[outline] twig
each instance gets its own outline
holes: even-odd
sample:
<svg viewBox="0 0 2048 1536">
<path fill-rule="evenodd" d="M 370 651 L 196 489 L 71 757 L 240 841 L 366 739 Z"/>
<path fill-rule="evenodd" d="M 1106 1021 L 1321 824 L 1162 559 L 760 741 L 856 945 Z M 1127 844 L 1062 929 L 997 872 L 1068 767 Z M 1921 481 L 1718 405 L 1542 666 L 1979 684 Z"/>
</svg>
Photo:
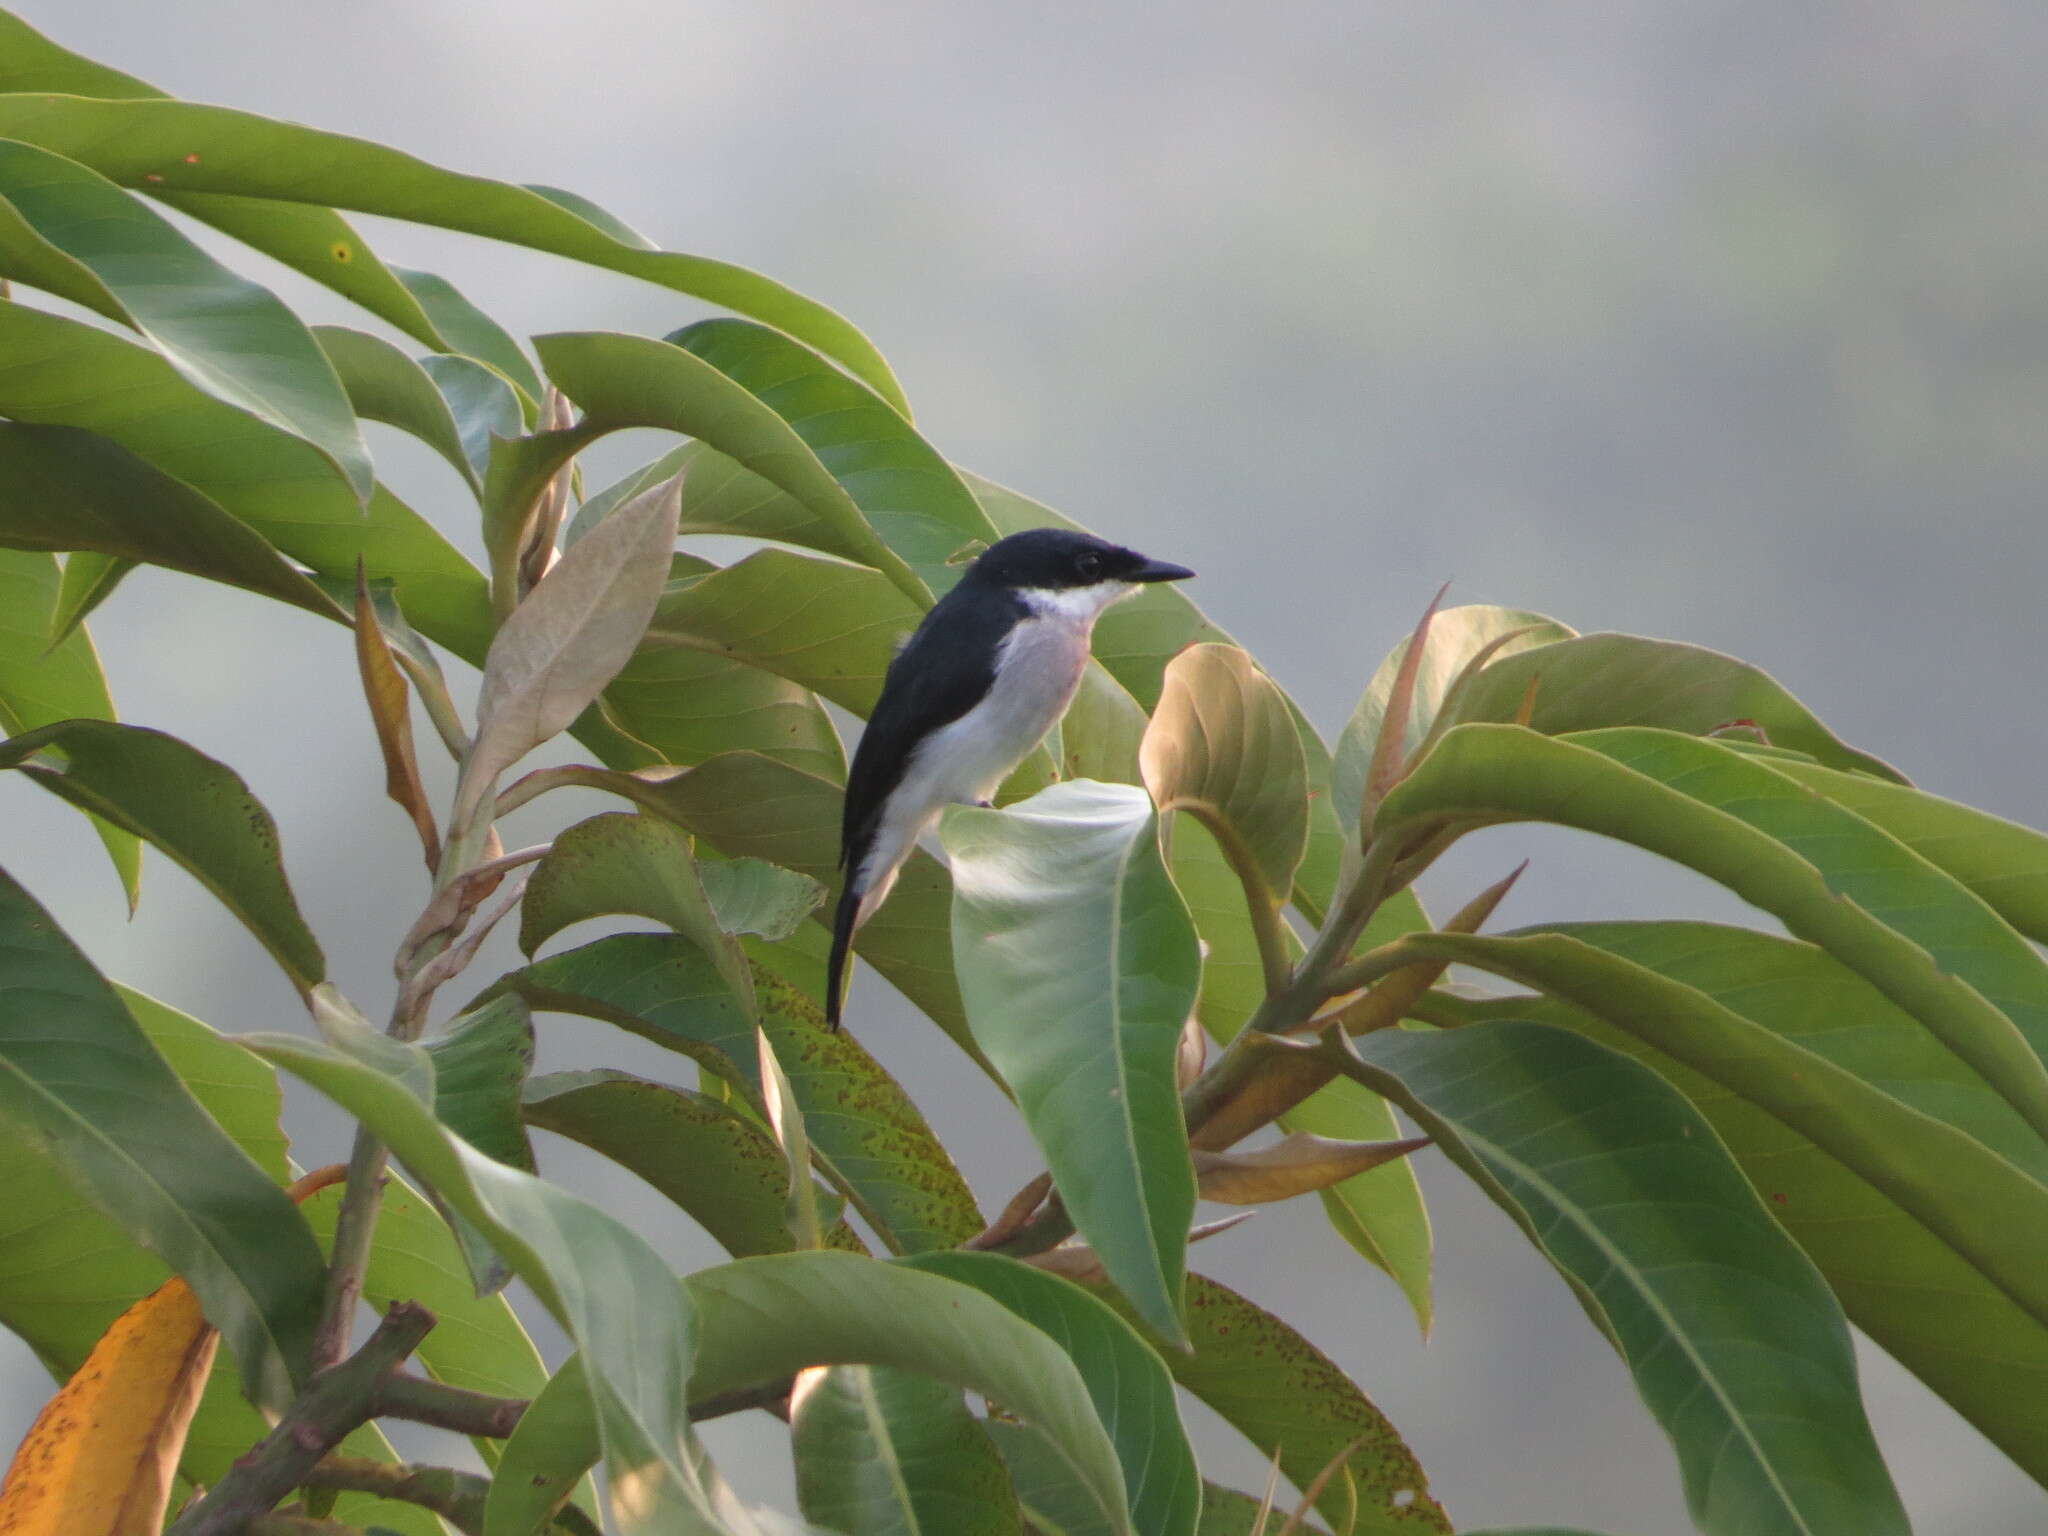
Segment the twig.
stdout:
<svg viewBox="0 0 2048 1536">
<path fill-rule="evenodd" d="M 693 1423 L 705 1421 L 756 1408 L 765 1409 L 786 1420 L 788 1416 L 787 1400 L 794 1385 L 794 1377 L 784 1377 L 774 1381 L 719 1394 L 688 1404 L 688 1417 Z"/>
<path fill-rule="evenodd" d="M 395 1372 L 379 1384 L 372 1401 L 373 1417 L 391 1417 L 434 1426 L 474 1437 L 497 1439 L 508 1438 L 529 1405 L 527 1400 L 494 1396 L 452 1386 L 403 1372 Z"/>
<path fill-rule="evenodd" d="M 236 1462 L 217 1485 L 178 1519 L 165 1536 L 235 1536 L 303 1483 L 308 1474 L 346 1435 L 371 1417 L 378 1387 L 412 1352 L 434 1326 L 434 1314 L 415 1302 L 395 1303 L 355 1356 L 314 1376 L 269 1435 Z"/>
<path fill-rule="evenodd" d="M 1010 1201 L 997 1219 L 980 1233 L 962 1243 L 960 1247 L 970 1250 L 983 1250 L 997 1247 L 1015 1234 L 1042 1205 L 1051 1189 L 1051 1176 L 1049 1172 L 1042 1172 L 1026 1184 Z"/>
<path fill-rule="evenodd" d="M 490 1486 L 487 1478 L 443 1467 L 379 1462 L 364 1457 L 329 1455 L 308 1473 L 302 1486 L 340 1491 L 368 1493 L 382 1498 L 416 1505 L 444 1518 L 467 1536 L 478 1536 L 483 1527 L 484 1509 Z"/>
</svg>

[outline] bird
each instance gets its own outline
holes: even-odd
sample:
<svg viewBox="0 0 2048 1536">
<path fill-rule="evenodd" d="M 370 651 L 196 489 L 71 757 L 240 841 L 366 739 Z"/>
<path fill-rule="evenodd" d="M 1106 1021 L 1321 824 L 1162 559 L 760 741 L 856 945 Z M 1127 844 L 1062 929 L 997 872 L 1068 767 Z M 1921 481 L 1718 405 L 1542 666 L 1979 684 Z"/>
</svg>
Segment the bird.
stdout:
<svg viewBox="0 0 2048 1536">
<path fill-rule="evenodd" d="M 893 659 L 849 770 L 843 811 L 840 865 L 846 872 L 835 916 L 827 976 L 826 1013 L 830 1029 L 839 1029 L 848 956 L 853 934 L 885 900 L 905 860 L 948 803 L 987 804 L 1002 780 L 1037 747 L 1074 698 L 1089 657 L 1093 624 L 1103 611 L 1144 584 L 1186 580 L 1196 573 L 1080 531 L 1036 527 L 991 543 L 929 612 Z"/>
</svg>

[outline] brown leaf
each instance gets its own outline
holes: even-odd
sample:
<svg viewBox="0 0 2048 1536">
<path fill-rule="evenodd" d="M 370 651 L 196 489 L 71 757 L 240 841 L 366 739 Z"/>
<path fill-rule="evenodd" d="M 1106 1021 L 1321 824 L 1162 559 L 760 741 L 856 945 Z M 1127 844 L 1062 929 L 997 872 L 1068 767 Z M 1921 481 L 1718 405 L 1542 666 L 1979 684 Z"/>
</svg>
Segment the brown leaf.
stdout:
<svg viewBox="0 0 2048 1536">
<path fill-rule="evenodd" d="M 363 686 L 385 764 L 387 795 L 410 815 L 423 845 L 428 872 L 436 870 L 440 853 L 438 829 L 421 779 L 414 749 L 409 706 L 409 689 L 375 615 L 362 564 L 358 560 L 355 611 L 355 648 Z"/>
<path fill-rule="evenodd" d="M 1291 1135 L 1271 1147 L 1244 1153 L 1192 1152 L 1201 1198 L 1219 1203 L 1245 1205 L 1268 1203 L 1321 1189 L 1429 1145 L 1429 1137 L 1373 1142 L 1339 1141 L 1304 1132 Z"/>
<path fill-rule="evenodd" d="M 1405 776 L 1409 766 L 1404 746 L 1418 678 L 1432 621 L 1449 585 L 1438 590 L 1412 634 L 1389 694 L 1367 773 L 1360 823 L 1363 835 L 1369 839 L 1377 808 L 1394 786 Z"/>
</svg>

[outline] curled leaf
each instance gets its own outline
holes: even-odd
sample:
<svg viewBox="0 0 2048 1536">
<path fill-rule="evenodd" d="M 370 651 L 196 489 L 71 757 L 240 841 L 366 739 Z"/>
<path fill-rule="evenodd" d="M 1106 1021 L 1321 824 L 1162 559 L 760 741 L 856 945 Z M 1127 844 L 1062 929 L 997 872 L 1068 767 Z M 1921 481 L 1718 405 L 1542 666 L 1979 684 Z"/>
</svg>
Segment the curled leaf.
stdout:
<svg viewBox="0 0 2048 1536">
<path fill-rule="evenodd" d="M 1428 1137 L 1372 1142 L 1340 1141 L 1301 1131 L 1270 1147 L 1242 1153 L 1193 1152 L 1199 1192 L 1202 1199 L 1228 1204 L 1249 1205 L 1278 1201 L 1329 1186 L 1429 1145 Z"/>
</svg>

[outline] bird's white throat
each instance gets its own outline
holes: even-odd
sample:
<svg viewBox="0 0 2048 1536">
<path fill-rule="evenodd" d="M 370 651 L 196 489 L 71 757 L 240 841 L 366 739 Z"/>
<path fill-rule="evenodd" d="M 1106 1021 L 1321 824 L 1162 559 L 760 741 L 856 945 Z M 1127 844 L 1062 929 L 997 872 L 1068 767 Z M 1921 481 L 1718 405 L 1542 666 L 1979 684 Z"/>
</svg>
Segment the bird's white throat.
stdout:
<svg viewBox="0 0 2048 1536">
<path fill-rule="evenodd" d="M 1083 587 L 1057 588 L 1015 588 L 1017 597 L 1036 616 L 1061 619 L 1087 626 L 1108 607 L 1137 590 L 1137 584 L 1111 580 Z"/>
</svg>

